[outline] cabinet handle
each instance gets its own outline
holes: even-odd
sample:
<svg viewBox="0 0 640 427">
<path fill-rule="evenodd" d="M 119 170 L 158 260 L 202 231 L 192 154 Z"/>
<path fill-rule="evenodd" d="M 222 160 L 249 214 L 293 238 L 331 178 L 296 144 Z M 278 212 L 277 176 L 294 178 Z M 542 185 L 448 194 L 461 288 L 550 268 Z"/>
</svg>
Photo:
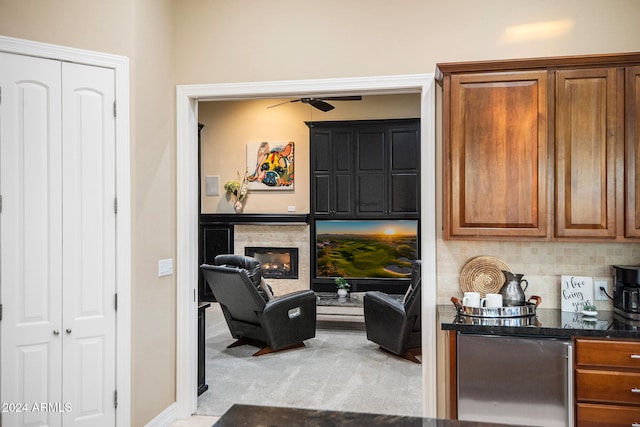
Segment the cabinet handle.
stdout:
<svg viewBox="0 0 640 427">
<path fill-rule="evenodd" d="M 57 330 L 54 330 L 53 333 L 54 335 L 58 335 L 61 333 Z"/>
<path fill-rule="evenodd" d="M 640 388 L 637 388 L 635 387 L 631 389 L 631 392 L 634 393 L 640 393 Z"/>
<path fill-rule="evenodd" d="M 70 329 L 66 329 L 66 333 L 69 334 L 71 334 L 72 330 Z"/>
<path fill-rule="evenodd" d="M 632 359 L 640 359 L 640 354 L 631 354 L 630 357 Z"/>
</svg>

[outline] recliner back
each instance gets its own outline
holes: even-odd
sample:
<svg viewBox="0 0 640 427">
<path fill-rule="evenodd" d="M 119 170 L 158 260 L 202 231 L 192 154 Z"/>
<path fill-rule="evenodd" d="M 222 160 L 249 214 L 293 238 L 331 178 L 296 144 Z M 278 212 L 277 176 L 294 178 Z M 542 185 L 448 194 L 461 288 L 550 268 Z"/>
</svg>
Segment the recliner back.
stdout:
<svg viewBox="0 0 640 427">
<path fill-rule="evenodd" d="M 235 320 L 255 324 L 260 324 L 257 313 L 261 313 L 264 309 L 266 302 L 258 292 L 256 287 L 250 278 L 246 269 L 240 267 L 224 265 L 205 265 L 201 267 L 207 281 L 216 299 L 221 305 L 225 307 L 229 315 Z"/>
</svg>

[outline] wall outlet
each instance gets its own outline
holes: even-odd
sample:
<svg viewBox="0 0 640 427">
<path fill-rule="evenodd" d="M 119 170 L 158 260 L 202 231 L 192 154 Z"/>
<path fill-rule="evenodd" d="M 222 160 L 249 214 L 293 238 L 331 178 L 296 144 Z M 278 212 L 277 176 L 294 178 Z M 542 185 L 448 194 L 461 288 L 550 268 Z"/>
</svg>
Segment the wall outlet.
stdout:
<svg viewBox="0 0 640 427">
<path fill-rule="evenodd" d="M 296 206 L 288 206 L 288 212 L 295 212 L 296 210 Z"/>
<path fill-rule="evenodd" d="M 605 293 L 601 291 L 601 288 L 605 288 L 603 289 L 608 293 L 609 293 L 608 282 L 606 281 L 595 281 L 594 284 L 595 301 L 604 301 L 608 300 L 608 299 Z"/>
<path fill-rule="evenodd" d="M 173 273 L 173 259 L 162 259 L 164 260 L 159 260 L 158 265 L 158 273 L 159 277 L 165 276 L 169 275 Z"/>
</svg>

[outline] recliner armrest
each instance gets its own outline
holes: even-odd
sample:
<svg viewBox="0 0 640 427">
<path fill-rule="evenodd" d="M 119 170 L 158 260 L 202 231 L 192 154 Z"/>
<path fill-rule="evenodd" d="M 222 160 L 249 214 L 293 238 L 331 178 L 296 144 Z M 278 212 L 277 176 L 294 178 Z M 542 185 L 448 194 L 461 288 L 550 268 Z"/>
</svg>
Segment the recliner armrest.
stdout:
<svg viewBox="0 0 640 427">
<path fill-rule="evenodd" d="M 316 323 L 316 298 L 315 293 L 311 290 L 304 290 L 295 292 L 271 299 L 265 306 L 263 312 L 258 314 L 260 322 L 268 336 L 268 342 L 276 349 L 309 339 L 315 337 Z"/>
</svg>

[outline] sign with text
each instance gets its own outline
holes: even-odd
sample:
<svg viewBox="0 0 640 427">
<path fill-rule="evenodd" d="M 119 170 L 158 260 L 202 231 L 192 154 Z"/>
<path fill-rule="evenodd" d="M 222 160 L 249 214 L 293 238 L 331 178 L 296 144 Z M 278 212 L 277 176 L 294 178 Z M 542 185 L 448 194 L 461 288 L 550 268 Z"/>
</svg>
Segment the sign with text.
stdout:
<svg viewBox="0 0 640 427">
<path fill-rule="evenodd" d="M 561 278 L 561 311 L 566 312 L 578 312 L 582 310 L 585 305 L 593 305 L 594 295 L 594 286 L 592 277 L 562 275 Z"/>
</svg>

